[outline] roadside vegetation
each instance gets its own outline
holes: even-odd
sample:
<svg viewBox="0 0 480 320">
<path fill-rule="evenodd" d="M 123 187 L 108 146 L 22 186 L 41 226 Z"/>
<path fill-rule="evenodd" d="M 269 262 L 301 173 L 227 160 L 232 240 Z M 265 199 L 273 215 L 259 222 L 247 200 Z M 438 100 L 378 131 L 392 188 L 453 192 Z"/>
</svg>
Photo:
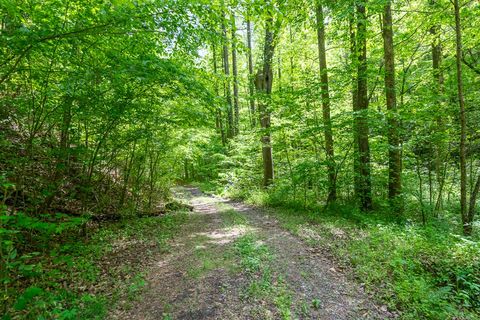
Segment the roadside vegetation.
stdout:
<svg viewBox="0 0 480 320">
<path fill-rule="evenodd" d="M 128 308 L 144 286 L 144 271 L 150 262 L 150 258 L 156 254 L 170 251 L 167 240 L 174 236 L 187 217 L 185 212 L 177 211 L 158 217 L 148 217 L 136 219 L 127 219 L 117 222 L 97 225 L 89 227 L 89 236 L 82 241 L 78 241 L 84 221 L 55 216 L 49 219 L 61 219 L 65 222 L 45 222 L 45 217 L 34 219 L 19 215 L 3 219 L 2 248 L 3 267 L 0 276 L 2 287 L 2 319 L 104 319 L 108 311 L 115 307 Z"/>
<path fill-rule="evenodd" d="M 268 213 L 279 220 L 282 226 L 312 246 L 318 248 L 322 254 L 332 258 L 348 273 L 364 286 L 366 290 L 393 311 L 397 311 L 403 319 L 451 319 L 456 317 L 462 319 L 476 319 L 480 311 L 480 247 L 478 237 L 468 238 L 458 235 L 458 230 L 454 223 L 456 217 L 452 216 L 423 225 L 414 215 L 399 217 L 388 212 L 388 209 L 365 215 L 354 206 L 347 203 L 327 207 L 311 205 L 306 206 L 293 202 L 285 201 L 286 196 L 273 189 L 268 193 L 261 190 L 245 190 L 225 189 L 220 185 L 209 183 L 197 183 L 206 192 L 217 193 L 268 209 Z"/>
</svg>

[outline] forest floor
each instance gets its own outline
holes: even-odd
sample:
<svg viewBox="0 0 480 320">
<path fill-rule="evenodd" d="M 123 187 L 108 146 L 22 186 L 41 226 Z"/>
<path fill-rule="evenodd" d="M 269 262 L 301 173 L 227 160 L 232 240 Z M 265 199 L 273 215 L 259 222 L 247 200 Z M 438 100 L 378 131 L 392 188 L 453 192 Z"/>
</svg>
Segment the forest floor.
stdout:
<svg viewBox="0 0 480 320">
<path fill-rule="evenodd" d="M 268 210 L 204 194 L 195 187 L 177 187 L 175 191 L 176 197 L 192 205 L 194 209 L 179 233 L 171 242 L 169 253 L 159 253 L 146 268 L 146 287 L 128 308 L 118 308 L 110 313 L 109 318 L 114 319 L 345 319 L 381 319 L 394 317 L 385 307 L 374 303 L 358 284 L 349 277 L 349 272 L 342 270 L 317 247 L 312 247 L 300 238 L 286 231 Z"/>
</svg>

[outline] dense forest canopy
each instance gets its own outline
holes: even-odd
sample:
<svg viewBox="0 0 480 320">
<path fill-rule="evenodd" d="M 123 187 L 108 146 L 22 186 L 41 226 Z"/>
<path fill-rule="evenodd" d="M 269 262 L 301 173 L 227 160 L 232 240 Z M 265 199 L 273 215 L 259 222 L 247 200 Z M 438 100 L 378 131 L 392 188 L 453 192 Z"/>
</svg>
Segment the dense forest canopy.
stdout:
<svg viewBox="0 0 480 320">
<path fill-rule="evenodd" d="M 384 216 L 400 226 L 435 227 L 442 235 L 468 242 L 478 252 L 478 193 L 480 189 L 480 94 L 480 2 L 465 0 L 346 0 L 342 1 L 268 0 L 110 0 L 3 0 L 0 5 L 0 157 L 1 253 L 4 312 L 22 313 L 21 307 L 11 309 L 16 288 L 29 287 L 37 276 L 29 268 L 52 239 L 63 240 L 65 231 L 82 229 L 74 237 L 86 237 L 89 222 L 157 214 L 170 199 L 170 188 L 180 182 L 207 182 L 212 188 L 231 197 L 262 199 L 263 203 L 315 210 L 346 210 L 358 216 Z M 480 305 L 479 259 L 466 253 L 465 259 L 453 260 L 452 265 L 466 265 L 464 277 L 448 274 L 440 286 L 455 282 L 456 303 L 469 312 L 478 312 Z"/>
</svg>

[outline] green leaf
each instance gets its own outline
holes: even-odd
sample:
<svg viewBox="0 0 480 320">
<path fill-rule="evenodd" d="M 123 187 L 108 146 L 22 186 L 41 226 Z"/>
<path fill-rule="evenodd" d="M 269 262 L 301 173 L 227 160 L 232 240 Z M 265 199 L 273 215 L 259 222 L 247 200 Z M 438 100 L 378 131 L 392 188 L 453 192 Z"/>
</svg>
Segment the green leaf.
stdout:
<svg viewBox="0 0 480 320">
<path fill-rule="evenodd" d="M 31 302 L 35 297 L 40 295 L 43 293 L 43 289 L 36 287 L 31 287 L 27 288 L 24 292 L 17 300 L 14 307 L 17 311 L 25 310 L 25 309 L 30 301 Z"/>
</svg>

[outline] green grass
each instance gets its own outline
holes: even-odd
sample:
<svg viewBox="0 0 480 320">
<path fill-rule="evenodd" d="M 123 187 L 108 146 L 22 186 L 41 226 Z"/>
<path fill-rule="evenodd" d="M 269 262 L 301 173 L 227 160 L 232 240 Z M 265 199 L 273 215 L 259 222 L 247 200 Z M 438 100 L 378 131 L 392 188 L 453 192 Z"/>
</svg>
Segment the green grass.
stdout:
<svg viewBox="0 0 480 320">
<path fill-rule="evenodd" d="M 286 229 L 303 238 L 312 245 L 321 247 L 335 256 L 339 263 L 351 268 L 359 282 L 365 283 L 367 290 L 372 293 L 392 310 L 399 311 L 403 319 L 477 319 L 480 315 L 480 245 L 478 241 L 457 236 L 446 229 L 445 224 L 440 223 L 421 226 L 405 219 L 398 219 L 382 212 L 360 213 L 353 206 L 341 205 L 325 210 L 321 208 L 305 209 L 296 205 L 275 202 L 266 192 L 256 192 L 245 198 L 248 202 L 259 205 L 275 206 L 276 210 L 272 211 Z"/>
<path fill-rule="evenodd" d="M 36 251 L 22 253 L 21 257 L 14 257 L 9 263 L 12 272 L 9 277 L 15 277 L 17 281 L 7 283 L 2 292 L 2 319 L 103 319 L 111 307 L 123 296 L 130 302 L 134 300 L 145 284 L 139 257 L 169 250 L 167 240 L 173 236 L 187 216 L 185 213 L 176 213 L 158 217 L 129 219 L 106 225 L 90 235 L 89 240 L 78 241 L 77 234 L 72 232 L 71 236 L 61 236 L 67 241 L 59 242 L 48 240 L 44 243 L 37 243 Z M 135 251 L 136 245 L 142 251 Z"/>
<path fill-rule="evenodd" d="M 223 223 L 225 227 L 244 226 L 248 225 L 247 224 L 247 218 L 243 215 L 235 211 L 234 209 L 227 205 L 223 204 L 217 204 L 217 206 L 219 206 L 223 209 L 220 213 Z"/>
<path fill-rule="evenodd" d="M 271 266 L 274 261 L 274 257 L 270 251 L 270 249 L 252 234 L 247 234 L 237 239 L 234 244 L 235 253 L 240 259 L 242 270 L 246 275 L 249 280 L 249 282 L 245 292 L 246 298 L 255 300 L 256 301 L 261 300 L 275 305 L 277 311 L 283 319 L 292 319 L 292 294 L 282 276 L 274 273 Z"/>
<path fill-rule="evenodd" d="M 196 249 L 194 253 L 194 260 L 191 265 L 187 269 L 187 275 L 195 279 L 198 279 L 209 272 L 223 266 L 228 266 L 229 262 L 228 256 L 217 255 L 216 253 L 211 251 L 213 248 L 204 247 L 206 248 L 201 247 Z"/>
</svg>

